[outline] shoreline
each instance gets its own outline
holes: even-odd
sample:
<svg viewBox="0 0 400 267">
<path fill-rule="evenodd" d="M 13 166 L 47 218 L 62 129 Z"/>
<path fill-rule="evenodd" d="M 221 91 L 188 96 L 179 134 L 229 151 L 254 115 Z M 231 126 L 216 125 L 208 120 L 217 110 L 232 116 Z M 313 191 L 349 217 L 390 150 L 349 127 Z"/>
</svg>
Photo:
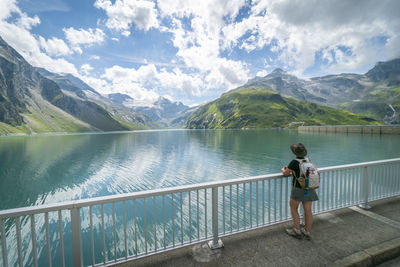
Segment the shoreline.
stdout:
<svg viewBox="0 0 400 267">
<path fill-rule="evenodd" d="M 238 128 L 216 129 L 205 129 L 170 128 L 144 129 L 131 130 L 119 131 L 106 131 L 84 132 L 57 132 L 23 133 L 16 133 L 0 134 L 0 138 L 11 137 L 23 137 L 46 136 L 78 135 L 106 134 L 115 134 L 126 133 L 145 132 L 168 131 L 193 130 L 245 130 L 243 131 L 252 130 L 263 130 L 267 129 L 274 130 L 296 130 L 299 132 L 309 132 L 332 133 L 350 133 L 373 134 L 400 134 L 400 125 L 395 125 L 331 125 L 309 126 L 290 127 L 282 128 L 270 127 L 272 128 Z"/>
<path fill-rule="evenodd" d="M 44 136 L 54 136 L 75 135 L 85 135 L 106 134 L 118 134 L 125 133 L 146 132 L 166 131 L 170 131 L 186 130 L 188 129 L 180 128 L 162 128 L 158 129 L 147 129 L 119 131 L 108 131 L 86 132 L 53 132 L 31 133 L 16 133 L 4 134 L 0 134 L 0 138 L 13 137 L 25 137 Z"/>
</svg>

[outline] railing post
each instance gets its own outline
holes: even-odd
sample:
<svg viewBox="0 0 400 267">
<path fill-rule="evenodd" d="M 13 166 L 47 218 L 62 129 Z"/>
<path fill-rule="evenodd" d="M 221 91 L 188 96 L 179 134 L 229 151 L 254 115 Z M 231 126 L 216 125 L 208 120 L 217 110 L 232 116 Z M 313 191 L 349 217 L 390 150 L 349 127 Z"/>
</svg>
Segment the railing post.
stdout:
<svg viewBox="0 0 400 267">
<path fill-rule="evenodd" d="M 70 210 L 71 212 L 71 226 L 72 236 L 73 256 L 73 261 L 74 267 L 79 267 L 83 266 L 82 251 L 81 233 L 80 220 L 80 209 L 75 207 Z"/>
<path fill-rule="evenodd" d="M 362 180 L 361 185 L 363 189 L 364 198 L 364 202 L 358 205 L 360 208 L 365 209 L 371 209 L 371 206 L 368 205 L 369 189 L 370 179 L 369 174 L 369 170 L 368 166 L 364 166 L 366 167 L 363 167 L 362 176 Z"/>
<path fill-rule="evenodd" d="M 6 236 L 5 231 L 4 222 L 1 218 L 0 221 L 0 231 L 1 235 L 2 253 L 3 265 L 4 267 L 8 267 L 8 256 L 7 249 Z"/>
<path fill-rule="evenodd" d="M 212 249 L 216 249 L 221 248 L 224 246 L 221 239 L 219 238 L 218 233 L 218 187 L 213 187 L 212 190 L 212 220 L 213 236 L 213 240 L 212 240 L 208 242 L 208 246 Z"/>
</svg>

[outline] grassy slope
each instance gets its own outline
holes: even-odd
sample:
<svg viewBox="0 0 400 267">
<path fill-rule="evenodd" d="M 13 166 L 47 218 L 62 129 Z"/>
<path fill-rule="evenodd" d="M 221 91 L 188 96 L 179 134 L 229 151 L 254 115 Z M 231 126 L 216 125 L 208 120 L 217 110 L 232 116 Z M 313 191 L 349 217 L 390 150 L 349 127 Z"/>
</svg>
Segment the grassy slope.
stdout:
<svg viewBox="0 0 400 267">
<path fill-rule="evenodd" d="M 126 130 L 142 130 L 156 128 L 157 125 L 154 124 L 150 122 L 145 125 L 142 125 L 138 123 L 133 122 L 125 118 L 124 119 L 124 114 L 121 110 L 121 114 L 120 112 L 115 112 L 112 107 L 108 106 L 108 107 L 103 103 L 99 101 L 93 100 L 90 101 L 100 106 L 103 109 L 110 114 L 111 118 L 120 124 L 121 126 L 126 128 Z"/>
<path fill-rule="evenodd" d="M 378 120 L 382 120 L 386 116 L 391 116 L 393 113 L 392 109 L 387 104 L 391 104 L 397 112 L 400 112 L 400 86 L 396 86 L 389 89 L 378 89 L 374 90 L 369 93 L 359 102 L 345 103 L 340 107 L 348 110 L 374 118 Z"/>
<path fill-rule="evenodd" d="M 361 124 L 380 124 L 378 122 L 350 112 L 322 106 L 316 104 L 283 97 L 279 94 L 268 89 L 257 87 L 249 87 L 223 94 L 220 98 L 201 107 L 190 117 L 186 128 L 257 128 L 280 127 L 287 127 L 290 122 L 299 121 L 304 121 L 306 125 L 330 125 Z"/>
<path fill-rule="evenodd" d="M 28 133 L 26 134 L 35 133 L 58 132 L 83 132 L 97 130 L 88 124 L 53 106 L 48 103 L 43 103 L 39 109 L 30 107 L 28 112 L 22 114 L 25 123 L 18 126 L 14 126 L 1 122 L 0 123 L 0 135 L 18 133 Z M 151 127 L 136 124 L 115 116 L 111 118 L 121 125 L 121 129 L 131 130 L 144 129 L 148 129 Z"/>
<path fill-rule="evenodd" d="M 28 109 L 29 111 L 22 114 L 25 123 L 21 125 L 17 126 L 12 126 L 8 124 L 4 123 L 0 123 L 0 134 L 27 133 L 27 134 L 34 133 L 59 132 L 71 132 L 94 131 L 93 127 L 75 118 L 69 114 L 56 107 L 51 105 L 45 101 L 37 99 L 41 103 L 40 108 L 36 105 L 31 105 Z"/>
<path fill-rule="evenodd" d="M 125 120 L 124 119 L 114 115 L 113 114 L 112 118 L 121 124 L 121 125 L 129 130 L 137 130 L 152 129 L 152 127 L 145 125 L 147 126 L 136 124 L 136 123 Z"/>
<path fill-rule="evenodd" d="M 15 134 L 19 134 L 30 133 L 30 131 L 27 125 L 23 124 L 19 126 L 12 126 L 12 125 L 1 122 L 0 123 L 0 135 Z"/>
</svg>

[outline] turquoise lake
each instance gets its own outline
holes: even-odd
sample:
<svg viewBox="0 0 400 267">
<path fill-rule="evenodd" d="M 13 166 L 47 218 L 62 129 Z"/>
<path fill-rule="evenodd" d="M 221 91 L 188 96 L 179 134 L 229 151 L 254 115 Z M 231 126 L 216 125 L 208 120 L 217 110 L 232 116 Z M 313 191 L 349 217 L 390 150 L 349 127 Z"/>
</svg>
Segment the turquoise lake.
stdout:
<svg viewBox="0 0 400 267">
<path fill-rule="evenodd" d="M 289 144 L 301 142 L 307 147 L 310 159 L 319 167 L 323 167 L 400 157 L 400 137 L 395 135 L 300 133 L 295 130 L 159 130 L 113 133 L 0 137 L 0 210 L 123 193 L 259 175 L 278 173 L 281 167 L 288 164 L 293 157 Z M 171 240 L 183 241 L 183 237 L 194 236 L 195 231 L 189 232 L 188 218 L 180 217 L 178 207 L 180 203 L 178 196 L 174 199 L 169 196 L 165 201 L 167 231 L 164 239 L 144 239 L 146 228 L 151 238 L 157 226 L 158 236 L 162 236 L 163 206 L 153 204 L 151 200 L 127 201 L 128 254 L 142 253 L 146 247 L 162 246 L 164 241 L 171 246 Z M 96 264 L 105 260 L 112 260 L 115 255 L 123 258 L 125 251 L 120 245 L 113 251 L 113 223 L 111 219 L 112 208 L 109 203 L 104 206 L 106 256 L 102 253 L 101 220 L 100 206 L 93 206 L 94 247 L 95 251 L 93 256 Z M 31 219 L 27 216 L 21 216 L 21 234 L 23 255 L 22 260 L 24 266 L 33 266 L 33 260 L 31 242 Z M 49 216 L 50 246 L 53 266 L 60 265 L 60 245 L 57 214 L 53 211 Z M 44 214 L 35 216 L 38 266 L 47 266 L 47 259 L 45 245 Z M 7 219 L 5 225 L 9 255 L 8 259 L 11 266 L 17 265 L 16 219 Z M 89 217 L 87 208 L 81 211 L 83 259 L 85 265 L 91 265 Z M 63 226 L 65 262 L 66 266 L 72 266 L 72 246 L 69 213 L 65 209 Z M 200 229 L 197 235 L 204 236 L 212 232 L 210 218 L 199 220 L 197 214 L 197 226 L 195 218 L 191 218 L 193 229 Z M 118 215 L 116 219 L 116 241 L 120 243 L 124 236 L 121 202 L 115 208 Z M 205 196 L 201 195 L 197 212 L 202 219 L 207 212 L 211 214 L 210 205 L 204 208 Z M 249 211 L 238 205 L 236 218 L 243 218 Z M 150 211 L 154 206 L 154 216 L 143 211 L 146 202 Z M 179 220 L 184 220 L 184 226 L 179 228 Z M 278 217 L 286 215 L 274 210 Z M 243 198 L 236 197 L 237 203 L 242 202 Z M 239 222 L 232 227 L 244 227 Z M 138 234 L 137 247 L 133 242 Z M 136 209 L 136 216 L 131 212 Z M 144 213 L 148 220 L 144 220 Z"/>
<path fill-rule="evenodd" d="M 396 135 L 301 133 L 291 130 L 161 130 L 117 133 L 93 134 L 47 135 L 12 137 L 0 137 L 0 210 L 77 199 L 86 198 L 203 182 L 236 178 L 280 172 L 280 167 L 287 164 L 294 157 L 289 148 L 291 143 L 303 142 L 308 150 L 310 159 L 319 167 L 386 159 L 400 157 L 400 137 Z"/>
</svg>

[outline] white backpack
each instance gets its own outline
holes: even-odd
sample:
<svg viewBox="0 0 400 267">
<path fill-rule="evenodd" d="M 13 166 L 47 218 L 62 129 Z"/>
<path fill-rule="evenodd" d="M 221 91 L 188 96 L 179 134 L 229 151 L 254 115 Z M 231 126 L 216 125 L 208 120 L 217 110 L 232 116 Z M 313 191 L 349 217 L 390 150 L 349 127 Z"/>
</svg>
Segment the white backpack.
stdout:
<svg viewBox="0 0 400 267">
<path fill-rule="evenodd" d="M 300 185 L 303 189 L 314 189 L 319 188 L 320 182 L 320 176 L 317 167 L 307 158 L 303 159 L 296 159 L 299 163 L 300 173 L 300 177 L 296 177 L 296 178 Z"/>
</svg>

